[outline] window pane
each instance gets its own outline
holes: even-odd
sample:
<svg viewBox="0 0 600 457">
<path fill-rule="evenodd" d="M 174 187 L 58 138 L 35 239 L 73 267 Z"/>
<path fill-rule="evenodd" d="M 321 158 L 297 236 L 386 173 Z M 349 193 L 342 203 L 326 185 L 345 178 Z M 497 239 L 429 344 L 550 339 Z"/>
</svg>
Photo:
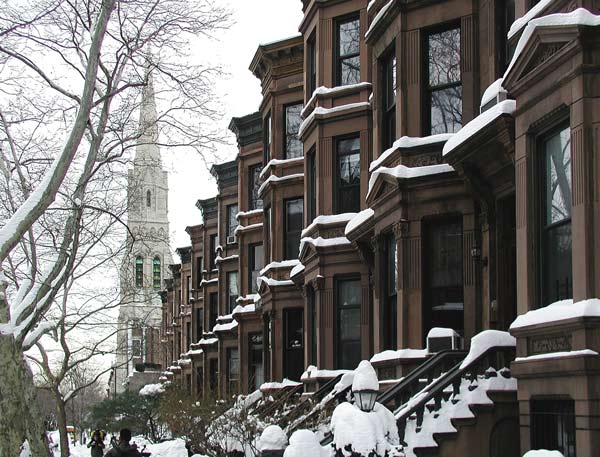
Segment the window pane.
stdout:
<svg viewBox="0 0 600 457">
<path fill-rule="evenodd" d="M 353 54 L 358 54 L 360 50 L 360 25 L 359 18 L 351 21 L 339 24 L 338 37 L 338 52 L 341 57 Z"/>
<path fill-rule="evenodd" d="M 431 119 L 431 134 L 448 133 L 452 133 L 456 132 L 461 128 L 462 122 L 462 86 L 449 87 L 449 88 L 432 91 L 430 95 L 430 105 L 431 109 L 430 113 Z"/>
<path fill-rule="evenodd" d="M 285 236 L 285 248 L 286 246 L 285 258 L 290 259 L 297 258 L 299 251 L 300 236 L 303 226 L 303 199 L 286 200 L 286 224 L 284 236 Z"/>
<path fill-rule="evenodd" d="M 341 340 L 354 340 L 360 338 L 360 308 L 352 308 L 348 309 L 340 309 L 340 323 L 339 334 Z"/>
<path fill-rule="evenodd" d="M 572 246 L 571 223 L 565 223 L 551 228 L 546 231 L 545 252 L 543 267 L 545 270 L 545 280 L 543 286 L 546 293 L 546 297 L 544 305 L 560 300 L 566 299 L 572 297 Z"/>
<path fill-rule="evenodd" d="M 388 109 L 395 104 L 396 94 L 396 58 L 393 50 L 392 53 L 386 60 L 384 64 L 384 74 L 385 82 L 384 80 L 385 100 L 385 108 Z"/>
<path fill-rule="evenodd" d="M 452 223 L 432 223 L 429 241 L 430 256 L 428 261 L 429 265 L 430 279 L 429 285 L 434 288 L 456 286 L 462 286 L 462 225 L 459 221 Z"/>
<path fill-rule="evenodd" d="M 343 155 L 338 158 L 340 184 L 343 186 L 347 185 L 360 184 L 360 152 L 355 153 Z"/>
<path fill-rule="evenodd" d="M 546 199 L 545 203 L 546 209 L 546 225 L 550 225 L 557 222 L 571 218 L 571 164 L 570 141 L 570 129 L 566 128 L 549 138 L 544 145 L 545 149 Z"/>
<path fill-rule="evenodd" d="M 442 32 L 429 35 L 428 40 L 429 41 L 428 52 L 429 86 L 433 87 L 461 81 L 460 68 L 460 29 L 453 29 Z"/>
<path fill-rule="evenodd" d="M 301 119 L 300 115 L 302 108 L 302 104 L 298 104 L 289 106 L 285 107 L 286 115 L 286 158 L 290 158 L 301 157 L 303 154 L 303 145 L 297 136 L 298 130 L 301 123 Z"/>
<path fill-rule="evenodd" d="M 341 60 L 340 65 L 340 80 L 339 85 L 345 85 L 356 84 L 360 82 L 360 56 L 355 56 L 347 58 Z"/>
<path fill-rule="evenodd" d="M 135 263 L 135 281 L 136 287 L 143 287 L 143 260 L 141 257 L 137 257 Z"/>
<path fill-rule="evenodd" d="M 352 212 L 357 212 L 360 208 L 360 141 L 358 137 L 352 139 L 340 140 L 337 145 L 338 150 L 337 183 L 337 213 Z"/>
<path fill-rule="evenodd" d="M 228 217 L 227 221 L 228 225 L 228 238 L 235 236 L 235 230 L 238 225 L 236 216 L 238 212 L 238 205 L 230 205 L 227 207 L 228 213 Z M 228 239 L 228 242 L 232 241 Z"/>
<path fill-rule="evenodd" d="M 361 302 L 361 286 L 359 280 L 354 280 L 350 281 L 344 281 L 340 283 L 339 294 L 339 301 L 338 306 L 343 307 L 356 306 L 360 306 Z"/>
<path fill-rule="evenodd" d="M 259 198 L 258 191 L 260 187 L 260 175 L 262 168 L 261 164 L 256 166 L 251 167 L 249 172 L 250 178 L 250 210 L 263 208 L 262 200 Z"/>
<path fill-rule="evenodd" d="M 153 288 L 156 289 L 160 289 L 161 285 L 161 262 L 159 258 L 154 258 L 153 261 Z"/>
<path fill-rule="evenodd" d="M 355 369 L 361 361 L 361 352 L 360 341 L 345 341 L 339 343 L 339 369 Z"/>
<path fill-rule="evenodd" d="M 388 295 L 396 295 L 398 273 L 397 250 L 397 245 L 395 237 L 392 235 L 388 237 L 387 255 L 388 253 L 388 269 L 387 267 L 388 278 L 387 282 L 388 286 Z"/>
</svg>

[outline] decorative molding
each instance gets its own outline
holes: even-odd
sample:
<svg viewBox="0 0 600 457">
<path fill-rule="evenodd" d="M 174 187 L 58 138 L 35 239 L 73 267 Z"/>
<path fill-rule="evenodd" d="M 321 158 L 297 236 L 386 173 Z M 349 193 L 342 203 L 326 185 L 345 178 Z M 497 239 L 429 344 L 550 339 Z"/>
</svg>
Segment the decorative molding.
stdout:
<svg viewBox="0 0 600 457">
<path fill-rule="evenodd" d="M 572 351 L 572 334 L 559 334 L 557 335 L 551 335 L 528 338 L 528 355 L 544 354 L 549 353 L 567 351 Z"/>
<path fill-rule="evenodd" d="M 517 199 L 516 200 L 516 228 L 519 229 L 525 227 L 526 223 L 527 202 L 527 198 L 526 159 L 519 159 L 516 164 L 516 183 L 515 183 Z"/>
<path fill-rule="evenodd" d="M 464 282 L 465 286 L 470 286 L 474 285 L 475 274 L 474 261 L 471 254 L 472 250 L 475 246 L 475 234 L 473 230 L 463 231 L 463 266 Z"/>
<path fill-rule="evenodd" d="M 533 70 L 541 65 L 548 60 L 567 44 L 567 42 L 563 42 L 559 43 L 544 43 L 540 44 L 529 61 L 521 75 L 525 75 L 529 73 Z"/>
<path fill-rule="evenodd" d="M 476 28 L 476 19 L 473 15 L 463 17 L 461 21 L 460 38 L 461 36 L 461 60 L 460 58 L 461 72 L 464 73 L 473 72 L 476 55 L 476 49 L 477 43 L 474 32 Z"/>
<path fill-rule="evenodd" d="M 408 85 L 414 85 L 419 84 L 421 76 L 421 46 L 420 29 L 417 30 L 406 32 L 406 47 L 407 63 L 406 67 L 407 73 L 407 81 Z"/>
</svg>

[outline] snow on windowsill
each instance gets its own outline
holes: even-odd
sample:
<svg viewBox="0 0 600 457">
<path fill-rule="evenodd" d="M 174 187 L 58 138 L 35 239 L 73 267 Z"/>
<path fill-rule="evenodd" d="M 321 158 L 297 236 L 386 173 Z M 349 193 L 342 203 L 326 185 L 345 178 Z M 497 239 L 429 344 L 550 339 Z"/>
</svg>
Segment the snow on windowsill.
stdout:
<svg viewBox="0 0 600 457">
<path fill-rule="evenodd" d="M 263 227 L 263 223 L 259 223 L 251 224 L 247 226 L 238 225 L 234 231 L 234 235 L 236 235 L 240 232 L 243 232 L 251 230 L 258 228 Z"/>
<path fill-rule="evenodd" d="M 259 284 L 263 282 L 268 286 L 271 287 L 285 286 L 294 285 L 293 281 L 289 280 L 279 280 L 273 279 L 263 276 L 259 276 L 257 280 L 258 285 Z"/>
<path fill-rule="evenodd" d="M 259 196 L 270 183 L 276 183 L 280 182 L 304 177 L 304 173 L 294 173 L 296 174 L 285 175 L 287 176 L 280 177 L 273 175 L 270 176 L 261 185 L 258 190 L 258 192 Z"/>
<path fill-rule="evenodd" d="M 306 244 L 310 244 L 316 248 L 323 247 L 329 247 L 349 245 L 352 243 L 345 237 L 324 238 L 320 237 L 315 238 L 309 237 L 303 237 L 300 242 L 299 252 L 303 252 L 304 248 Z"/>
<path fill-rule="evenodd" d="M 391 147 L 386 150 L 376 159 L 371 162 L 369 169 L 370 173 L 382 164 L 381 163 L 397 150 L 423 146 L 438 143 L 446 142 L 453 134 L 437 134 L 423 137 L 414 137 L 404 136 L 394 141 Z"/>
<path fill-rule="evenodd" d="M 372 89 L 372 83 L 368 82 L 359 82 L 361 83 L 350 84 L 341 86 L 337 86 L 332 88 L 328 88 L 324 86 L 320 86 L 316 88 L 305 106 L 301 112 L 301 117 L 305 118 L 306 114 L 311 106 L 315 103 L 317 97 L 321 96 L 332 95 L 347 92 L 351 92 L 363 89 Z"/>
<path fill-rule="evenodd" d="M 232 330 L 238 326 L 238 322 L 234 320 L 231 321 L 231 322 L 223 324 L 216 324 L 213 328 L 213 332 L 219 332 L 228 331 Z"/>
<path fill-rule="evenodd" d="M 239 220 L 241 216 L 242 217 L 250 216 L 263 213 L 263 209 L 252 209 L 254 210 L 245 211 L 241 211 L 236 214 L 236 220 Z"/>
<path fill-rule="evenodd" d="M 384 167 L 377 168 L 371 175 L 369 181 L 368 190 L 366 198 L 368 199 L 376 182 L 380 175 L 388 175 L 398 179 L 412 179 L 444 173 L 454 172 L 454 168 L 447 164 L 436 164 L 438 165 L 433 165 L 414 167 L 408 167 L 404 165 L 398 165 L 392 168 Z"/>
<path fill-rule="evenodd" d="M 255 304 L 253 303 L 245 306 L 239 305 L 236 306 L 233 310 L 232 315 L 241 314 L 243 314 L 255 312 L 256 308 Z"/>
<path fill-rule="evenodd" d="M 563 320 L 575 318 L 588 317 L 600 317 L 600 299 L 594 298 L 573 303 L 572 299 L 559 301 L 551 304 L 546 307 L 530 311 L 517 317 L 510 327 L 510 331 L 533 325 L 552 323 Z"/>
<path fill-rule="evenodd" d="M 327 215 L 322 215 L 315 217 L 311 223 L 307 227 L 302 230 L 301 236 L 304 237 L 313 229 L 318 225 L 327 225 L 342 224 L 346 224 L 355 217 L 358 213 L 341 213 L 343 214 Z"/>
<path fill-rule="evenodd" d="M 300 263 L 298 259 L 290 259 L 292 260 L 274 261 L 268 264 L 262 269 L 260 271 L 258 275 L 263 276 L 267 273 L 273 269 L 293 267 Z"/>
<path fill-rule="evenodd" d="M 298 130 L 298 137 L 301 137 L 306 129 L 312 122 L 317 115 L 324 115 L 346 111 L 357 108 L 370 107 L 370 102 L 357 102 L 355 103 L 351 103 L 331 108 L 316 107 L 311 113 L 301 124 Z"/>
<path fill-rule="evenodd" d="M 353 231 L 374 217 L 374 211 L 371 207 L 361 211 L 354 216 L 347 224 L 345 228 L 344 233 L 346 236 Z"/>
<path fill-rule="evenodd" d="M 270 168 L 280 165 L 296 163 L 297 162 L 303 162 L 305 157 L 301 156 L 302 157 L 298 157 L 287 159 L 272 159 L 264 166 L 259 175 L 260 178 L 262 179 Z"/>
<path fill-rule="evenodd" d="M 445 156 L 498 118 L 502 115 L 507 114 L 511 115 L 515 112 L 516 106 L 515 100 L 505 100 L 492 107 L 488 110 L 483 112 L 465 125 L 448 140 L 444 146 L 442 154 Z"/>
</svg>

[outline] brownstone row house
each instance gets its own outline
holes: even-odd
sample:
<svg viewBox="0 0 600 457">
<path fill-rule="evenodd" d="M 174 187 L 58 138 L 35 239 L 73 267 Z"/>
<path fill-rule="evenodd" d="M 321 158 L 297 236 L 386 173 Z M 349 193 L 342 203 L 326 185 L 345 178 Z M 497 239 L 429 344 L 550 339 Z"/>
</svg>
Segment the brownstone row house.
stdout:
<svg viewBox="0 0 600 457">
<path fill-rule="evenodd" d="M 436 2 L 389 0 L 302 0 L 303 16 L 298 36 L 259 46 L 249 68 L 261 82 L 263 98 L 257 112 L 230 121 L 240 150 L 236 160 L 212 167 L 219 191 L 215 198 L 197 202 L 205 223 L 188 229 L 192 246 L 178 249 L 181 264 L 171 266 L 173 277 L 163 293 L 163 354 L 167 378 L 176 379 L 193 395 L 250 393 L 266 382 L 304 381 L 306 396 L 344 369 L 354 369 L 362 359 L 372 359 L 385 389 L 444 347 L 469 350 L 472 338 L 484 330 L 510 331 L 516 338 L 516 358 L 510 365 L 516 388 L 495 398 L 497 410 L 482 412 L 479 419 L 436 444 L 435 455 L 460 455 L 520 455 L 531 448 L 557 448 L 566 456 L 592 456 L 600 441 L 600 302 L 592 300 L 600 295 L 600 27 L 599 1 L 449 0 Z M 453 337 L 440 347 L 439 333 Z"/>
</svg>

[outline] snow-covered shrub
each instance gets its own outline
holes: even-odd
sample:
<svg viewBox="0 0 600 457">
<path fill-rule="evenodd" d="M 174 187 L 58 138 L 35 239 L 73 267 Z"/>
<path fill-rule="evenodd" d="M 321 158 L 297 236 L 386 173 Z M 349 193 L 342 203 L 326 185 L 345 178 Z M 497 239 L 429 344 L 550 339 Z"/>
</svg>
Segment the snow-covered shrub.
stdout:
<svg viewBox="0 0 600 457">
<path fill-rule="evenodd" d="M 260 451 L 271 450 L 281 450 L 285 449 L 288 444 L 288 440 L 286 435 L 284 431 L 279 426 L 275 425 L 270 425 L 264 429 L 262 433 L 260 438 L 258 447 Z"/>
<path fill-rule="evenodd" d="M 316 436 L 311 430 L 302 429 L 293 433 L 289 441 L 289 446 L 285 449 L 284 457 L 305 457 L 309 456 L 314 457 L 325 457 L 329 455 L 329 451 L 321 446 Z"/>
</svg>

